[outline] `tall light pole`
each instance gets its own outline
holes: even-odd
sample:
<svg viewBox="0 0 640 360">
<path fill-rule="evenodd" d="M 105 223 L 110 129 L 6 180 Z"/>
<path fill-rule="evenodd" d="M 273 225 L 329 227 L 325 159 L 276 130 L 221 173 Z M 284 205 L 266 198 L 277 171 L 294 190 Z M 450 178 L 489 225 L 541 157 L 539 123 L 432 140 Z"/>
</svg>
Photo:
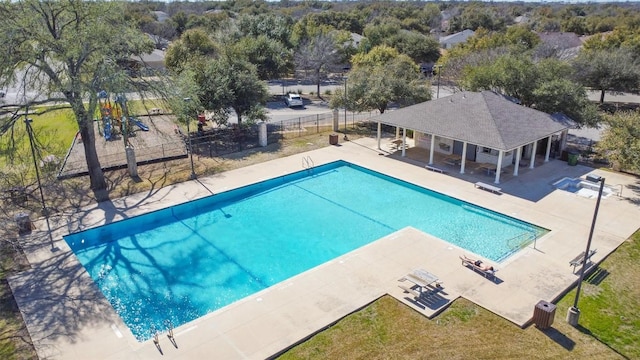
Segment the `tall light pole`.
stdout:
<svg viewBox="0 0 640 360">
<path fill-rule="evenodd" d="M 590 175 L 586 177 L 588 181 L 596 182 L 600 182 L 600 185 L 589 235 L 584 256 L 584 261 L 581 268 L 580 274 L 576 291 L 576 294 L 573 306 L 568 309 L 567 317 L 567 321 L 571 326 L 577 326 L 580 314 L 580 310 L 578 308 L 578 304 L 581 287 L 584 277 L 589 257 L 590 248 L 594 231 L 597 216 L 605 182 L 605 178 L 593 175 Z"/>
<path fill-rule="evenodd" d="M 46 216 L 48 215 L 48 211 L 46 207 L 40 176 L 37 162 L 36 158 L 35 147 L 34 143 L 33 130 L 31 126 L 32 119 L 26 118 L 25 114 L 25 120 L 26 129 L 29 139 L 31 151 L 35 169 L 39 192 L 40 192 L 41 202 L 42 206 L 41 213 Z"/>
<path fill-rule="evenodd" d="M 439 99 L 439 95 L 440 81 L 440 77 L 442 65 L 440 63 L 439 65 L 435 65 L 433 66 L 437 68 L 437 76 L 438 74 L 437 81 L 437 99 Z"/>
<path fill-rule="evenodd" d="M 344 122 L 345 120 L 344 129 L 344 140 L 348 140 L 347 133 L 347 103 L 348 99 L 347 92 L 347 81 L 348 77 L 344 75 L 344 103 L 345 107 L 344 114 Z"/>
<path fill-rule="evenodd" d="M 187 131 L 189 150 L 191 169 L 190 179 L 192 179 L 192 180 L 197 178 L 197 176 L 194 169 L 193 154 L 192 147 L 192 142 L 190 134 L 190 128 L 189 124 L 190 122 L 189 109 L 185 109 L 187 113 L 186 123 L 187 127 Z M 191 99 L 191 98 L 188 97 L 183 99 L 185 103 L 186 104 L 190 103 Z"/>
</svg>

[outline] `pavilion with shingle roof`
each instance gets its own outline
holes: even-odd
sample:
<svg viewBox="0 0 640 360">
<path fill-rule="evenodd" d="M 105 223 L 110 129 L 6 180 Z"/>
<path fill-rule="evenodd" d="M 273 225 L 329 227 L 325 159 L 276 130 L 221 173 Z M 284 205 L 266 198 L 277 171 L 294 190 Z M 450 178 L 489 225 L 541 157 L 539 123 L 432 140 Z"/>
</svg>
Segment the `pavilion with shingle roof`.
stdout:
<svg viewBox="0 0 640 360">
<path fill-rule="evenodd" d="M 429 164 L 433 163 L 434 152 L 460 157 L 460 172 L 464 173 L 466 160 L 493 166 L 498 169 L 514 164 L 514 176 L 517 176 L 520 161 L 534 158 L 539 144 L 545 146 L 545 162 L 549 161 L 552 143 L 556 145 L 558 152 L 565 148 L 568 129 L 575 127 L 575 122 L 559 112 L 552 115 L 521 105 L 514 99 L 492 91 L 474 92 L 463 91 L 444 98 L 425 102 L 382 114 L 371 120 L 378 123 L 378 145 L 380 149 L 381 124 L 391 125 L 403 130 L 403 146 L 406 141 L 406 129 L 413 130 L 415 146 L 429 149 Z M 499 183 L 500 171 L 496 171 L 495 183 Z M 535 161 L 529 161 L 529 167 L 533 169 Z"/>
</svg>

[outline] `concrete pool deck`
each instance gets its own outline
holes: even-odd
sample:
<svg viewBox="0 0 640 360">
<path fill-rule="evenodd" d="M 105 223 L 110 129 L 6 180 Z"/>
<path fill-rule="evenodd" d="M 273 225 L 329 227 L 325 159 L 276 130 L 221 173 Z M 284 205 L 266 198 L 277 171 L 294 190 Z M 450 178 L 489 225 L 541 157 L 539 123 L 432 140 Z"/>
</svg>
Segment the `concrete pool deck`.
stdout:
<svg viewBox="0 0 640 360">
<path fill-rule="evenodd" d="M 40 358 L 57 359 L 194 359 L 198 358 L 261 359 L 273 356 L 387 293 L 429 317 L 435 316 L 458 297 L 464 297 L 522 327 L 530 323 L 535 305 L 541 300 L 554 301 L 579 279 L 568 262 L 585 249 L 596 200 L 552 188 L 552 183 L 564 177 L 579 177 L 590 173 L 604 176 L 608 185 L 621 186 L 623 197 L 613 196 L 602 200 L 591 248 L 598 250 L 592 259 L 597 264 L 640 227 L 640 184 L 636 178 L 554 160 L 500 184 L 504 194 L 498 195 L 475 188 L 470 174 L 457 174 L 453 168 L 447 175 L 428 171 L 421 164 L 375 149 L 375 139 L 365 138 L 190 181 L 94 205 L 69 214 L 58 214 L 47 223 L 40 219 L 34 232 L 20 239 L 33 269 L 10 277 L 10 284 Z M 497 281 L 492 281 L 462 266 L 458 257 L 468 252 L 412 228 L 404 229 L 175 329 L 175 346 L 163 332 L 159 337 L 159 348 L 150 340 L 139 343 L 119 318 L 71 252 L 61 236 L 67 234 L 300 170 L 305 157 L 310 157 L 316 165 L 342 159 L 547 228 L 552 231 L 498 265 Z M 415 304 L 401 288 L 398 279 L 419 267 L 438 275 L 445 290 L 421 304 Z M 556 313 L 558 322 L 567 315 Z"/>
</svg>

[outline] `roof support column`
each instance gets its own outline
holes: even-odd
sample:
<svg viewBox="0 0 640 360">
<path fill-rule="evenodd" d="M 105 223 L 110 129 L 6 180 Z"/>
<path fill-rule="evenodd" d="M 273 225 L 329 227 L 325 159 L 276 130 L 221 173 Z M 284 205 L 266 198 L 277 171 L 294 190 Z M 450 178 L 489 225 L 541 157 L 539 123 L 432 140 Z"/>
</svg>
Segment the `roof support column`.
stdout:
<svg viewBox="0 0 640 360">
<path fill-rule="evenodd" d="M 377 125 L 377 147 L 379 151 L 381 148 L 381 122 L 378 122 Z"/>
<path fill-rule="evenodd" d="M 530 162 L 529 167 L 529 169 L 533 169 L 535 164 L 535 160 L 537 149 L 537 139 L 533 144 L 532 149 Z"/>
<path fill-rule="evenodd" d="M 463 142 L 463 148 L 462 152 L 460 170 L 460 174 L 464 174 L 466 160 L 467 146 L 467 142 Z"/>
<path fill-rule="evenodd" d="M 403 128 L 402 131 L 402 157 L 405 157 L 406 147 L 406 128 Z"/>
<path fill-rule="evenodd" d="M 560 145 L 559 149 L 560 153 L 567 147 L 568 131 L 566 129 L 561 132 Z"/>
<path fill-rule="evenodd" d="M 398 126 L 396 126 L 396 132 L 395 137 L 396 139 L 400 138 L 400 127 Z"/>
<path fill-rule="evenodd" d="M 549 160 L 550 153 L 552 141 L 553 136 L 551 134 L 547 139 L 547 145 L 545 154 L 545 158 L 544 162 L 548 162 Z"/>
<path fill-rule="evenodd" d="M 502 166 L 503 159 L 504 155 L 504 151 L 503 150 L 499 150 L 498 159 L 495 174 L 495 179 L 494 183 L 497 184 L 499 184 L 500 177 Z"/>
<path fill-rule="evenodd" d="M 516 149 L 516 159 L 514 169 L 513 176 L 518 176 L 520 161 L 522 153 L 522 146 L 521 146 Z"/>
<path fill-rule="evenodd" d="M 433 163 L 435 147 L 435 134 L 432 133 L 430 136 L 431 136 L 430 150 L 429 163 L 427 164 L 432 165 Z"/>
</svg>

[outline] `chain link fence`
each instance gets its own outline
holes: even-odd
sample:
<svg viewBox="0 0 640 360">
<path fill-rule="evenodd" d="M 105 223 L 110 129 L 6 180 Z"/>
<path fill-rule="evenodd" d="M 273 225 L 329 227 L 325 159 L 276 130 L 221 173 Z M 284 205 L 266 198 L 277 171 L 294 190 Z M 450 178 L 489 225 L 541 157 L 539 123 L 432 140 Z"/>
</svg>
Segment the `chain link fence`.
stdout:
<svg viewBox="0 0 640 360">
<path fill-rule="evenodd" d="M 267 122 L 267 144 L 275 144 L 282 140 L 302 137 L 310 135 L 334 131 L 334 123 L 337 124 L 338 131 L 344 131 L 345 125 L 348 132 L 355 132 L 362 133 L 364 128 L 368 134 L 371 130 L 376 131 L 376 126 L 371 127 L 367 123 L 370 118 L 379 114 L 378 112 L 355 113 L 347 113 L 346 119 L 341 113 L 329 112 L 284 120 Z M 215 129 L 204 132 L 192 134 L 191 141 L 194 154 L 202 156 L 214 157 L 226 155 L 259 147 L 259 128 L 257 124 Z M 185 140 L 188 149 L 188 138 L 185 136 Z"/>
</svg>

